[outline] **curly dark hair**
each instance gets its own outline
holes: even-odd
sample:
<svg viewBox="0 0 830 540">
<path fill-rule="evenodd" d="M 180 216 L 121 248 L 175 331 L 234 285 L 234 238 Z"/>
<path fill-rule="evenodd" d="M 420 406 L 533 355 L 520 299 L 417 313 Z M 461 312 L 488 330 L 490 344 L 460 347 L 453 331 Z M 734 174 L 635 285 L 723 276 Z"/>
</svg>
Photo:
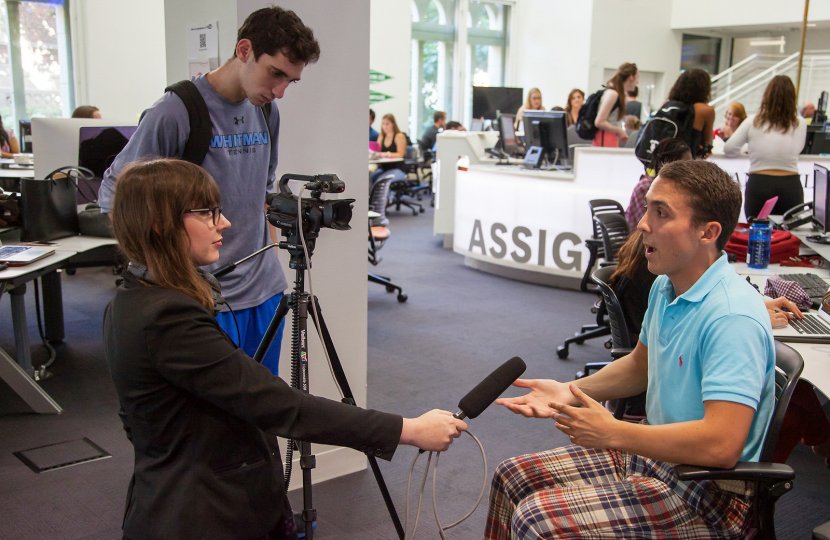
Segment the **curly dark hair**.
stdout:
<svg viewBox="0 0 830 540">
<path fill-rule="evenodd" d="M 681 161 L 666 163 L 661 169 L 659 177 L 669 181 L 687 194 L 695 225 L 717 220 L 722 229 L 716 243 L 717 250 L 722 250 L 737 225 L 741 209 L 742 196 L 739 184 L 729 174 L 713 163 L 702 160 Z"/>
<path fill-rule="evenodd" d="M 671 89 L 668 98 L 671 100 L 692 104 L 697 103 L 708 103 L 711 95 L 711 82 L 710 75 L 702 69 L 695 68 L 690 70 L 683 72 L 678 78 Z"/>
<path fill-rule="evenodd" d="M 295 12 L 283 9 L 276 6 L 258 9 L 249 15 L 238 30 L 237 43 L 244 38 L 251 41 L 256 60 L 263 54 L 274 55 L 278 52 L 283 53 L 291 63 L 302 63 L 306 65 L 319 61 L 320 48 L 312 30 L 305 25 Z"/>
<path fill-rule="evenodd" d="M 687 152 L 691 155 L 691 150 L 688 144 L 683 140 L 675 138 L 668 138 L 659 142 L 652 152 L 650 167 L 654 172 L 655 177 L 660 171 L 663 165 L 682 159 Z"/>
</svg>

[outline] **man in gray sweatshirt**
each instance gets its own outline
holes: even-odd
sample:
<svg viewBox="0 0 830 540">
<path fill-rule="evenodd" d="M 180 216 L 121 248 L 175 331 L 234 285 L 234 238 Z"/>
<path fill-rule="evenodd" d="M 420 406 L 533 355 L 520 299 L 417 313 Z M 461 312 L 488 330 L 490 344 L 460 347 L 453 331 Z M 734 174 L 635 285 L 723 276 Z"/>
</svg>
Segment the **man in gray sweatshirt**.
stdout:
<svg viewBox="0 0 830 540">
<path fill-rule="evenodd" d="M 278 160 L 279 111 L 275 100 L 282 98 L 289 84 L 299 81 L 305 66 L 318 60 L 321 51 L 312 31 L 292 12 L 275 6 L 254 11 L 240 27 L 233 57 L 220 67 L 192 81 L 206 103 L 212 127 L 210 147 L 201 164 L 216 180 L 220 188 L 223 213 L 234 225 L 223 233 L 223 246 L 220 261 L 206 270 L 212 270 L 237 260 L 276 240 L 277 231 L 267 223 L 264 210 L 266 193 L 273 191 Z M 252 357 L 288 284 L 276 256 L 276 249 L 246 262 L 220 280 L 227 304 L 217 315 L 219 326 Z M 167 92 L 145 112 L 136 132 L 105 174 L 98 198 L 103 213 L 111 210 L 117 176 L 127 163 L 146 157 L 181 157 L 190 135 L 190 121 L 184 101 L 172 92 Z M 277 374 L 282 327 L 262 362 L 275 374 Z M 273 101 L 268 117 L 261 107 Z"/>
</svg>

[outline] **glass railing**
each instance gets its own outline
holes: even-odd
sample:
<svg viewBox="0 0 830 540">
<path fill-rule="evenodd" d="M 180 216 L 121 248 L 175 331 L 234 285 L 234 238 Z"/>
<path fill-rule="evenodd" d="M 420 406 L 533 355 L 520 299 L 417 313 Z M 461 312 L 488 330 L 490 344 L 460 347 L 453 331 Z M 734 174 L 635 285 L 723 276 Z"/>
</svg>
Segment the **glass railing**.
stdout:
<svg viewBox="0 0 830 540">
<path fill-rule="evenodd" d="M 716 110 L 716 125 L 719 125 L 727 107 L 733 101 L 741 102 L 749 115 L 755 113 L 759 106 L 766 86 L 771 78 L 777 75 L 787 75 L 796 83 L 798 64 L 798 53 L 790 55 L 753 55 L 712 78 L 712 99 L 710 103 Z M 820 93 L 824 90 L 830 90 L 830 51 L 810 51 L 805 53 L 802 69 L 801 84 L 798 101 L 799 105 L 807 101 L 816 102 Z"/>
</svg>

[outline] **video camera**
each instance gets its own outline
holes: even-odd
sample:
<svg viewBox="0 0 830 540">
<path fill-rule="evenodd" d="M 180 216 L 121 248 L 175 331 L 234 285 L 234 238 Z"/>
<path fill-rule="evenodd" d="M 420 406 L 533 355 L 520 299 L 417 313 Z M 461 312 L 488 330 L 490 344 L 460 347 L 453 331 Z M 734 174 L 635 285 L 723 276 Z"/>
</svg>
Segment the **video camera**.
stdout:
<svg viewBox="0 0 830 540">
<path fill-rule="evenodd" d="M 352 204 L 356 199 L 336 199 L 326 200 L 321 198 L 323 193 L 340 193 L 345 191 L 345 183 L 334 174 L 324 174 L 311 176 L 291 174 L 284 174 L 278 182 L 279 191 L 267 195 L 266 200 L 268 205 L 267 218 L 270 223 L 281 230 L 287 241 L 279 245 L 288 250 L 291 256 L 289 265 L 292 269 L 307 268 L 300 236 L 300 227 L 302 227 L 302 236 L 305 241 L 309 257 L 311 257 L 320 229 L 324 227 L 339 230 L 350 230 L 349 223 L 352 216 Z M 304 189 L 310 190 L 311 198 L 298 198 L 287 185 L 290 180 L 305 182 Z"/>
</svg>

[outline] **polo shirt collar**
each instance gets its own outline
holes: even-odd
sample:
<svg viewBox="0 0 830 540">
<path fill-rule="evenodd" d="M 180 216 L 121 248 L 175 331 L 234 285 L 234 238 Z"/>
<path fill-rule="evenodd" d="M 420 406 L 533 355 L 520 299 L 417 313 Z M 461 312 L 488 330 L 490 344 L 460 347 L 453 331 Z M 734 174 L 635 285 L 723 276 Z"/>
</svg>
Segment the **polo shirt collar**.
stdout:
<svg viewBox="0 0 830 540">
<path fill-rule="evenodd" d="M 661 291 L 670 303 L 676 299 L 682 299 L 688 302 L 696 303 L 702 301 L 709 293 L 728 273 L 730 269 L 726 253 L 722 251 L 721 255 L 688 290 L 679 297 L 675 298 L 674 287 L 670 280 L 666 279 Z"/>
</svg>

